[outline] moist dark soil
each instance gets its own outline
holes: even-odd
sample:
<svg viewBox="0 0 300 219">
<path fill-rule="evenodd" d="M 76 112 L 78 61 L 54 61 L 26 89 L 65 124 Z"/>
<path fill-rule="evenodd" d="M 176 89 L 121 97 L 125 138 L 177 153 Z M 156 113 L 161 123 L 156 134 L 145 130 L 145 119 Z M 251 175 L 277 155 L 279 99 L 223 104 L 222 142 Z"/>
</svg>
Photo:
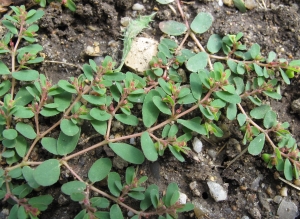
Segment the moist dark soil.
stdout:
<svg viewBox="0 0 300 219">
<path fill-rule="evenodd" d="M 269 170 L 259 156 L 252 156 L 246 153 L 226 168 L 226 164 L 232 160 L 246 147 L 240 143 L 243 137 L 236 124 L 226 120 L 222 126 L 225 131 L 225 136 L 220 139 L 211 138 L 207 140 L 198 136 L 204 144 L 204 149 L 198 161 L 187 157 L 186 162 L 182 163 L 177 160 L 171 154 L 167 153 L 154 163 L 146 162 L 139 167 L 139 174 L 149 176 L 148 184 L 155 183 L 159 186 L 160 191 L 164 191 L 169 183 L 174 182 L 178 184 L 180 191 L 188 196 L 188 200 L 196 204 L 196 211 L 183 214 L 179 218 L 204 218 L 217 219 L 224 218 L 228 219 L 247 218 L 278 218 L 277 211 L 279 204 L 274 201 L 275 196 L 282 196 L 281 189 L 286 186 L 288 193 L 284 199 L 291 200 L 298 207 L 300 202 L 299 196 L 300 192 L 274 177 L 274 169 Z M 81 74 L 80 66 L 90 59 L 98 59 L 107 55 L 119 62 L 122 55 L 122 46 L 121 17 L 128 17 L 135 18 L 139 15 L 150 15 L 155 9 L 157 13 L 148 30 L 143 33 L 158 40 L 162 34 L 158 27 L 159 22 L 165 20 L 181 20 L 179 13 L 174 14 L 168 6 L 159 4 L 154 0 L 76 0 L 77 10 L 72 12 L 57 3 L 52 3 L 45 8 L 45 16 L 40 20 L 39 42 L 44 48 L 44 53 L 47 61 L 56 61 L 61 63 L 43 63 L 39 70 L 55 83 L 59 80 Z M 281 0 L 266 1 L 266 9 L 260 6 L 261 1 L 257 1 L 256 8 L 241 14 L 235 7 L 220 6 L 219 1 L 201 0 L 186 1 L 182 6 L 185 13 L 189 15 L 191 21 L 198 12 L 210 12 L 214 18 L 214 22 L 209 31 L 198 38 L 204 46 L 210 35 L 214 33 L 221 35 L 244 32 L 243 42 L 249 46 L 253 43 L 258 43 L 261 47 L 264 55 L 271 51 L 277 52 L 281 58 L 292 59 L 300 59 L 300 3 L 295 0 Z M 298 142 L 300 142 L 300 116 L 291 112 L 291 102 L 300 98 L 300 82 L 299 77 L 295 77 L 292 81 L 291 85 L 282 87 L 284 97 L 279 101 L 270 101 L 272 107 L 278 114 L 279 121 L 286 121 L 291 124 L 290 130 Z M 51 194 L 55 199 L 48 210 L 41 214 L 41 218 L 66 219 L 73 218 L 81 209 L 80 205 L 71 201 L 68 197 L 61 193 L 59 184 L 55 187 L 48 188 L 45 192 Z M 87 178 L 87 172 L 94 161 L 104 156 L 109 156 L 113 159 L 115 171 L 123 174 L 128 164 L 110 152 L 108 148 L 104 147 L 88 153 L 83 156 L 73 159 L 70 164 L 81 177 Z M 216 203 L 211 196 L 207 184 L 207 180 L 213 180 L 228 187 L 228 200 Z M 87 46 L 99 47 L 100 51 L 96 58 L 86 54 Z M 34 153 L 34 160 L 44 160 L 47 154 L 38 148 Z M 84 144 L 79 145 L 79 150 L 101 141 L 103 137 L 97 137 Z M 73 179 L 67 171 L 63 169 L 60 184 Z M 135 131 L 132 127 L 120 127 L 116 132 L 122 136 L 126 131 L 131 133 Z M 133 12 L 132 7 L 135 2 L 144 5 L 145 10 Z M 91 127 L 87 126 L 83 128 L 85 137 L 95 134 Z M 212 150 L 221 151 L 214 159 L 207 153 Z M 195 43 L 191 42 L 184 45 L 189 48 L 193 48 Z M 181 42 L 182 38 L 178 36 L 177 41 Z M 62 63 L 75 64 L 73 66 Z M 191 183 L 196 186 L 190 188 Z M 269 150 L 268 145 L 264 151 Z"/>
</svg>

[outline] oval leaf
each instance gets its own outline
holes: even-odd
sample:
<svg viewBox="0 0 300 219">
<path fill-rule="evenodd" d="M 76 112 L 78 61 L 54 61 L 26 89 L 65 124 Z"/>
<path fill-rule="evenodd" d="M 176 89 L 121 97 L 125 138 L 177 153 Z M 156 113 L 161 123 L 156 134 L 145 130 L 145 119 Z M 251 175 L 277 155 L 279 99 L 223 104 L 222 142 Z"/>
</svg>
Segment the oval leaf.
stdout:
<svg viewBox="0 0 300 219">
<path fill-rule="evenodd" d="M 62 185 L 64 186 L 61 187 L 61 191 L 66 194 L 69 195 L 71 195 L 73 193 L 78 193 L 83 192 L 86 188 L 86 184 L 84 182 L 78 181 L 70 181 L 72 182 L 68 182 Z"/>
<path fill-rule="evenodd" d="M 23 81 L 33 81 L 37 79 L 38 79 L 39 75 L 38 71 L 34 70 L 20 70 L 22 71 L 14 72 L 12 73 L 12 77 L 18 80 Z"/>
<path fill-rule="evenodd" d="M 177 36 L 181 35 L 187 31 L 187 28 L 185 24 L 175 21 L 169 20 L 171 21 L 164 21 L 159 23 L 159 27 L 162 32 L 167 34 L 170 35 Z"/>
<path fill-rule="evenodd" d="M 213 20 L 213 15 L 212 17 L 211 13 L 205 12 L 201 12 L 195 17 L 191 24 L 191 29 L 196 33 L 200 34 L 205 32 L 211 27 Z"/>
<path fill-rule="evenodd" d="M 18 122 L 16 126 L 16 130 L 25 137 L 29 139 L 35 139 L 36 135 L 36 134 L 33 128 L 28 124 L 24 124 L 26 123 Z"/>
<path fill-rule="evenodd" d="M 65 135 L 69 136 L 73 136 L 77 134 L 79 131 L 81 129 L 70 120 L 68 119 L 63 119 L 61 122 L 60 126 L 61 130 Z"/>
<path fill-rule="evenodd" d="M 156 161 L 158 157 L 158 154 L 156 150 L 153 142 L 148 132 L 144 132 L 141 137 L 141 146 L 146 158 L 151 161 Z"/>
<path fill-rule="evenodd" d="M 98 181 L 100 181 L 106 177 L 109 173 L 112 167 L 112 164 L 110 159 L 108 158 L 100 158 L 92 165 L 88 173 L 88 177 L 91 182 L 94 183 Z"/>
<path fill-rule="evenodd" d="M 60 165 L 58 160 L 54 159 L 50 159 L 46 161 L 45 161 L 37 167 L 34 171 L 33 176 L 35 181 L 40 185 L 44 186 L 48 186 L 52 185 L 58 181 L 60 174 Z"/>
<path fill-rule="evenodd" d="M 80 135 L 80 130 L 76 135 L 72 136 L 68 136 L 61 132 L 60 133 L 57 143 L 57 151 L 59 155 L 65 155 L 70 153 L 75 149 L 79 139 Z"/>
<path fill-rule="evenodd" d="M 262 133 L 260 134 L 253 139 L 250 143 L 248 148 L 248 152 L 252 155 L 256 155 L 260 154 L 263 148 L 265 141 L 265 135 L 266 134 Z"/>
<path fill-rule="evenodd" d="M 188 59 L 186 66 L 189 71 L 193 72 L 197 72 L 199 70 L 203 69 L 207 66 L 208 60 L 208 54 L 205 52 L 199 52 L 199 53 L 192 57 Z"/>
<path fill-rule="evenodd" d="M 120 114 L 116 114 L 115 117 L 116 119 L 122 123 L 133 126 L 137 126 L 137 125 L 139 121 L 137 117 L 133 115 Z"/>
<path fill-rule="evenodd" d="M 144 161 L 144 156 L 142 152 L 138 149 L 128 144 L 124 143 L 109 143 L 109 147 L 119 156 L 123 159 L 131 163 L 136 164 L 142 164 Z"/>
</svg>

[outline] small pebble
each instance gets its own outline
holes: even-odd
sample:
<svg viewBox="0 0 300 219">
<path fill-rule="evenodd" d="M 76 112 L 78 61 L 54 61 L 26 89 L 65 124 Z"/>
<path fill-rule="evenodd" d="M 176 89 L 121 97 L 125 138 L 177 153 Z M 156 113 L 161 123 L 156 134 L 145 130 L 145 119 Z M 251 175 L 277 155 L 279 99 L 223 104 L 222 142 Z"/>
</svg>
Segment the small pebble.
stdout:
<svg viewBox="0 0 300 219">
<path fill-rule="evenodd" d="M 208 180 L 207 184 L 209 188 L 211 196 L 213 197 L 216 202 L 227 200 L 227 190 L 226 190 L 219 184 L 215 182 L 209 181 Z"/>
<path fill-rule="evenodd" d="M 280 195 L 283 197 L 284 197 L 288 196 L 288 192 L 287 194 L 288 190 L 287 187 L 282 187 L 280 191 Z"/>
<path fill-rule="evenodd" d="M 137 3 L 132 6 L 132 10 L 139 11 L 141 11 L 145 9 L 144 5 Z"/>
<path fill-rule="evenodd" d="M 198 182 L 194 181 L 190 183 L 189 186 L 191 190 L 193 190 L 197 187 L 197 183 Z"/>
<path fill-rule="evenodd" d="M 298 216 L 299 212 L 298 213 L 298 208 L 294 202 L 287 200 L 283 199 L 279 206 L 277 212 L 277 216 L 278 214 L 279 218 L 290 219 L 294 219 Z"/>
<path fill-rule="evenodd" d="M 123 27 L 127 27 L 129 24 L 131 20 L 131 18 L 129 17 L 122 17 L 120 22 Z"/>
<path fill-rule="evenodd" d="M 196 153 L 200 153 L 202 151 L 203 145 L 201 141 L 196 137 L 195 137 L 192 144 L 193 146 L 193 148 Z"/>
<path fill-rule="evenodd" d="M 186 204 L 187 200 L 187 195 L 183 193 L 180 192 L 179 201 L 180 204 Z"/>
<path fill-rule="evenodd" d="M 135 214 L 131 211 L 127 211 L 129 212 L 127 213 L 128 217 L 133 217 L 134 215 Z"/>
<path fill-rule="evenodd" d="M 275 203 L 279 204 L 282 200 L 283 198 L 280 196 L 278 195 L 274 197 L 273 200 Z"/>
</svg>

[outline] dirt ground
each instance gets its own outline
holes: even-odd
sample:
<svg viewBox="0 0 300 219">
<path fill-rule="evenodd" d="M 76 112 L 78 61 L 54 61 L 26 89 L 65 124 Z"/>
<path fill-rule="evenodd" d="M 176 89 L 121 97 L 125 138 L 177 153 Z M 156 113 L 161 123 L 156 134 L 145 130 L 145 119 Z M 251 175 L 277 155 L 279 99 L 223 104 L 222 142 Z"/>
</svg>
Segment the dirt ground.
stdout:
<svg viewBox="0 0 300 219">
<path fill-rule="evenodd" d="M 267 169 L 260 157 L 254 157 L 246 153 L 226 169 L 225 164 L 230 161 L 246 147 L 239 143 L 242 139 L 241 133 L 235 129 L 235 125 L 228 121 L 222 125 L 228 131 L 223 139 L 201 139 L 205 147 L 199 163 L 187 158 L 187 162 L 181 163 L 167 153 L 156 162 L 152 163 L 148 162 L 139 167 L 139 172 L 149 177 L 148 183 L 156 183 L 162 192 L 170 182 L 176 182 L 181 190 L 196 206 L 195 212 L 190 212 L 180 216 L 180 218 L 208 218 L 213 219 L 280 218 L 276 215 L 279 205 L 274 198 L 281 195 L 282 187 L 287 187 L 287 196 L 282 198 L 293 201 L 296 206 L 300 206 L 300 192 L 287 185 L 273 176 L 275 171 Z M 100 48 L 99 57 L 109 55 L 119 61 L 121 57 L 122 42 L 121 27 L 120 21 L 122 17 L 129 17 L 136 18 L 139 14 L 148 15 L 152 13 L 154 8 L 158 9 L 157 14 L 146 33 L 151 37 L 158 39 L 162 35 L 157 25 L 161 21 L 171 19 L 180 21 L 179 14 L 175 15 L 168 6 L 160 5 L 154 0 L 76 0 L 77 9 L 74 13 L 56 3 L 51 3 L 45 10 L 45 16 L 40 20 L 39 42 L 44 48 L 46 60 L 71 63 L 79 66 L 87 62 L 92 57 L 86 54 L 86 47 L 91 46 Z M 218 0 L 198 0 L 194 1 L 187 1 L 183 6 L 184 11 L 189 14 L 191 19 L 199 12 L 210 12 L 214 18 L 213 26 L 209 31 L 201 36 L 201 41 L 204 46 L 212 33 L 223 34 L 244 32 L 244 41 L 248 46 L 256 42 L 261 45 L 263 53 L 266 54 L 270 51 L 276 51 L 283 58 L 289 58 L 300 59 L 300 3 L 296 0 L 266 0 L 267 9 L 260 7 L 257 3 L 257 8 L 250 10 L 243 14 L 232 7 L 220 6 Z M 291 124 L 290 130 L 295 136 L 296 140 L 300 143 L 300 116 L 291 112 L 290 105 L 293 100 L 300 98 L 300 82 L 298 76 L 292 82 L 291 86 L 283 87 L 283 99 L 279 101 L 271 101 L 272 108 L 277 111 L 280 122 L 287 121 Z M 73 218 L 80 210 L 80 206 L 62 195 L 59 186 L 49 188 L 47 192 L 51 194 L 55 199 L 50 208 L 42 214 L 40 218 L 66 219 Z M 54 63 L 44 63 L 39 70 L 44 73 L 55 83 L 60 79 L 79 75 L 81 72 L 80 68 Z M 72 161 L 73 168 L 79 170 L 79 175 L 86 177 L 89 168 L 94 161 L 109 151 L 101 148 Z M 216 202 L 210 195 L 206 181 L 213 178 L 217 182 L 228 186 L 228 201 Z M 120 173 L 124 172 L 126 164 L 114 156 L 114 169 Z M 145 6 L 145 11 L 133 11 L 131 6 L 135 3 L 139 3 Z M 225 149 L 215 158 L 209 157 L 209 152 L 220 150 L 225 144 Z M 61 182 L 69 180 L 67 172 L 63 171 Z M 81 147 L 87 147 L 100 140 L 94 139 Z M 36 153 L 42 156 L 43 152 L 37 150 Z M 84 130 L 92 130 L 89 126 Z M 86 135 L 92 134 L 86 131 Z"/>
</svg>

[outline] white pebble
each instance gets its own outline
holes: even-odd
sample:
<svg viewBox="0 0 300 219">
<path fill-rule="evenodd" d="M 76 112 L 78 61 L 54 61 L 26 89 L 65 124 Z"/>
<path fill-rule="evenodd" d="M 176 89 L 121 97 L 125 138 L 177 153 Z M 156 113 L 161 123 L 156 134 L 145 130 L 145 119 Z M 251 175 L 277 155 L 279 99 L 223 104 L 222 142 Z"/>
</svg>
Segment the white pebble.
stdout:
<svg viewBox="0 0 300 219">
<path fill-rule="evenodd" d="M 203 145 L 201 141 L 196 137 L 195 137 L 192 144 L 193 144 L 193 148 L 196 153 L 200 153 L 202 151 Z"/>
<path fill-rule="evenodd" d="M 209 188 L 211 196 L 213 197 L 216 202 L 223 201 L 223 200 L 227 200 L 227 190 L 226 190 L 219 184 L 215 182 L 209 181 L 208 180 L 207 184 Z"/>
<path fill-rule="evenodd" d="M 141 11 L 145 9 L 144 5 L 137 3 L 133 5 L 132 8 L 133 10 L 137 11 Z"/>
<path fill-rule="evenodd" d="M 186 204 L 187 199 L 187 195 L 183 193 L 180 192 L 179 201 L 180 204 Z"/>
</svg>

